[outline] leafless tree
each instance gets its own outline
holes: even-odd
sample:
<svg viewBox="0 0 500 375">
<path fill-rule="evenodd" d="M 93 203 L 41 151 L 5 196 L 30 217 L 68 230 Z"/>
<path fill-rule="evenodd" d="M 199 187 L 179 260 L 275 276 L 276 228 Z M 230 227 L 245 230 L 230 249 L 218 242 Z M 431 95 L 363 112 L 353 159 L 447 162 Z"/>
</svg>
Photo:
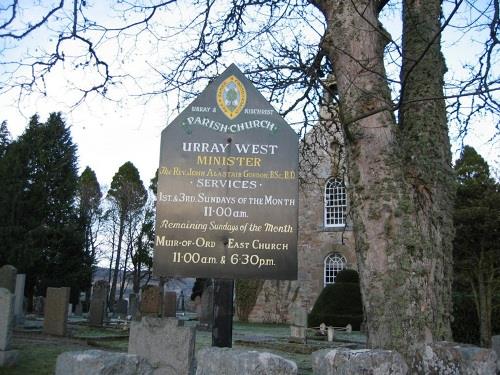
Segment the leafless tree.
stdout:
<svg viewBox="0 0 500 375">
<path fill-rule="evenodd" d="M 2 45 L 1 93 L 16 88 L 20 94 L 36 91 L 46 94 L 50 73 L 67 64 L 77 72 L 97 71 L 97 78 L 80 87 L 80 101 L 95 93 L 112 99 L 115 90 L 133 81 L 139 95 L 178 94 L 181 101 L 191 98 L 234 59 L 288 120 L 309 126 L 320 119 L 318 107 L 325 106 L 339 112 L 330 118 L 331 127 L 339 125 L 344 142 L 357 253 L 365 312 L 367 317 L 369 346 L 399 349 L 409 360 L 424 343 L 451 338 L 451 244 L 453 233 L 451 216 L 454 193 L 447 116 L 455 120 L 465 133 L 476 117 L 487 114 L 498 120 L 499 108 L 498 43 L 499 1 L 434 0 L 391 2 L 384 0 L 235 0 L 231 2 L 209 0 L 180 5 L 172 1 L 162 2 L 135 0 L 117 2 L 111 11 L 116 17 L 107 25 L 98 14 L 103 8 L 78 0 L 66 4 L 62 1 L 49 9 L 39 9 L 28 22 L 25 17 L 27 9 L 13 0 L 1 9 L 0 38 Z M 482 40 L 482 53 L 466 68 L 467 76 L 447 74 L 442 51 L 443 32 L 452 28 L 464 34 L 476 32 Z M 135 50 L 145 51 L 144 41 L 150 43 L 149 52 L 159 54 L 155 64 L 143 60 L 161 79 L 154 82 L 133 74 L 124 60 Z M 401 35 L 393 38 L 381 24 L 383 11 L 403 20 Z M 53 36 L 43 48 L 25 48 L 26 53 L 18 56 L 19 46 L 37 33 Z M 76 51 L 69 57 L 64 51 L 70 43 L 76 43 Z M 326 78 L 330 75 L 335 76 L 335 84 Z"/>
</svg>

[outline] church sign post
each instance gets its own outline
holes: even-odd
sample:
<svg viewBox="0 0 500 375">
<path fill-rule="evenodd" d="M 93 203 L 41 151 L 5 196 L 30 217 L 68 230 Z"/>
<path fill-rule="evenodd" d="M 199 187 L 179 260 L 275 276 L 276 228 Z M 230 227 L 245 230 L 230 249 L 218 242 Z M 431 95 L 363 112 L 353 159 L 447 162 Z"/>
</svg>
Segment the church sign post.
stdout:
<svg viewBox="0 0 500 375">
<path fill-rule="evenodd" d="M 171 123 L 162 132 L 158 181 L 156 233 L 153 271 L 156 276 L 216 278 L 215 287 L 215 311 L 213 344 L 217 346 L 231 346 L 233 279 L 275 279 L 292 280 L 297 278 L 298 164 L 298 137 L 294 131 L 235 66 L 231 66 L 217 78 Z M 230 339 L 218 337 L 214 332 L 226 332 Z"/>
</svg>

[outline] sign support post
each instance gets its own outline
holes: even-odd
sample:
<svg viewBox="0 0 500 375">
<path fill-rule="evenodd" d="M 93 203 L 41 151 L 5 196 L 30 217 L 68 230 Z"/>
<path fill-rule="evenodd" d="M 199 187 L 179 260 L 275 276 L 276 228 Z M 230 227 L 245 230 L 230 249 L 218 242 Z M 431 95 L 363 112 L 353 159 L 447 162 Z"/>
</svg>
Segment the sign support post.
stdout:
<svg viewBox="0 0 500 375">
<path fill-rule="evenodd" d="M 226 347 L 231 348 L 232 346 L 233 310 L 233 300 L 234 280 L 224 279 L 214 279 L 214 289 L 213 312 L 212 337 L 212 346 L 217 347 Z"/>
<path fill-rule="evenodd" d="M 298 202 L 298 135 L 234 64 L 207 86 L 204 91 L 162 131 L 158 182 L 155 249 L 153 263 L 153 275 L 158 276 L 214 278 L 214 294 L 212 344 L 217 347 L 232 347 L 233 292 L 235 279 L 297 280 Z"/>
</svg>

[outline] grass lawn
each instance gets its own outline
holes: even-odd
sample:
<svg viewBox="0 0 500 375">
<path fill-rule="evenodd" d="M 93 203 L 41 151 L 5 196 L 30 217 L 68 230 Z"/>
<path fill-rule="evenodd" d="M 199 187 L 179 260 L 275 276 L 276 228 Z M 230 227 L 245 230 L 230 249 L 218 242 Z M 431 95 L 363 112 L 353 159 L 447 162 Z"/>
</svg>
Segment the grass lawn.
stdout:
<svg viewBox="0 0 500 375">
<path fill-rule="evenodd" d="M 19 351 L 18 365 L 13 368 L 0 368 L 0 375 L 54 375 L 57 356 L 63 352 L 96 349 L 126 352 L 128 347 L 127 331 L 123 329 L 93 328 L 82 325 L 72 325 L 70 329 L 71 338 L 46 337 L 34 332 L 30 334 L 16 334 L 14 338 L 12 348 Z M 296 362 L 299 368 L 299 375 L 312 375 L 310 352 L 293 349 L 305 349 L 302 344 L 288 344 L 286 339 L 290 333 L 290 328 L 286 325 L 243 323 L 235 322 L 233 328 L 233 348 L 239 349 L 265 351 L 273 353 Z M 196 333 L 196 352 L 202 348 L 211 346 L 211 331 L 198 331 Z M 348 338 L 352 341 L 363 340 L 363 336 L 353 332 Z M 315 340 L 311 345 L 329 345 Z M 191 321 L 184 324 L 188 326 L 194 326 L 197 322 Z"/>
</svg>

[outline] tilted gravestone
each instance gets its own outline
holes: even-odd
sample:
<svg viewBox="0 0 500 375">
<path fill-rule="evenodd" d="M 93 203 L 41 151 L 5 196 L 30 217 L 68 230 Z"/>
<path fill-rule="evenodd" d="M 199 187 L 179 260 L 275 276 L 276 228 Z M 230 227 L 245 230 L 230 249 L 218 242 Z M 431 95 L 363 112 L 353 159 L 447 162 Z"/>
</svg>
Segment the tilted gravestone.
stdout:
<svg viewBox="0 0 500 375">
<path fill-rule="evenodd" d="M 177 297 L 177 296 L 176 292 L 168 291 L 164 293 L 163 302 L 163 309 L 162 316 L 165 317 L 176 317 Z"/>
<path fill-rule="evenodd" d="M 70 291 L 70 287 L 52 288 L 48 287 L 47 290 L 47 294 L 46 298 L 43 331 L 47 334 L 62 336 L 66 335 L 67 328 L 68 310 Z"/>
<path fill-rule="evenodd" d="M 140 311 L 142 316 L 149 316 L 158 317 L 161 312 L 161 289 L 157 286 L 146 286 L 142 291 L 141 299 L 140 304 Z"/>
<path fill-rule="evenodd" d="M 4 288 L 8 290 L 14 295 L 15 293 L 16 280 L 17 270 L 14 266 L 10 265 L 5 265 L 1 267 L 0 268 L 0 288 Z"/>
<path fill-rule="evenodd" d="M 128 353 L 135 354 L 148 360 L 151 365 L 156 368 L 155 375 L 192 375 L 194 371 L 194 358 L 195 328 L 179 326 L 180 322 L 173 318 L 158 318 L 146 316 L 142 318 L 141 322 L 132 322 L 130 329 Z"/>
<path fill-rule="evenodd" d="M 104 280 L 100 280 L 95 282 L 92 289 L 92 293 L 90 305 L 89 318 L 89 324 L 93 326 L 102 326 L 105 317 L 106 309 L 106 304 L 108 292 L 108 283 Z"/>
<path fill-rule="evenodd" d="M 7 288 L 0 288 L 0 367 L 7 367 L 15 365 L 17 361 L 18 352 L 10 348 L 12 329 L 13 321 L 14 299 L 13 295 Z"/>
</svg>

